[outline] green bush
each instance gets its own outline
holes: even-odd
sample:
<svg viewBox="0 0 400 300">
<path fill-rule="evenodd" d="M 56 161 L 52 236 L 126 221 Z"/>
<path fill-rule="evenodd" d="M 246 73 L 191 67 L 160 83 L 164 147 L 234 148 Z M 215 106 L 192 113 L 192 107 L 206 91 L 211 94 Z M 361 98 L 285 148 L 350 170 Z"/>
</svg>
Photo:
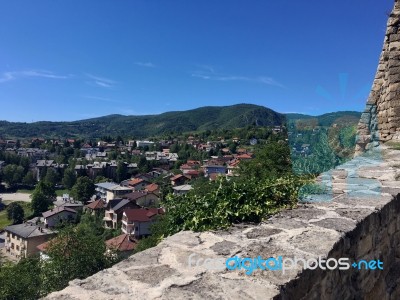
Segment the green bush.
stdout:
<svg viewBox="0 0 400 300">
<path fill-rule="evenodd" d="M 169 195 L 166 200 L 166 206 L 168 210 L 166 217 L 169 221 L 167 226 L 168 234 L 172 234 L 181 230 L 203 231 L 226 228 L 235 223 L 246 222 L 260 222 L 264 218 L 275 213 L 283 208 L 294 207 L 297 203 L 299 189 L 304 185 L 305 181 L 298 177 L 288 175 L 283 177 L 267 179 L 258 181 L 254 180 L 238 181 L 229 181 L 224 178 L 219 179 L 219 184 L 218 188 L 200 196 L 196 194 L 189 193 L 185 195 Z"/>
</svg>

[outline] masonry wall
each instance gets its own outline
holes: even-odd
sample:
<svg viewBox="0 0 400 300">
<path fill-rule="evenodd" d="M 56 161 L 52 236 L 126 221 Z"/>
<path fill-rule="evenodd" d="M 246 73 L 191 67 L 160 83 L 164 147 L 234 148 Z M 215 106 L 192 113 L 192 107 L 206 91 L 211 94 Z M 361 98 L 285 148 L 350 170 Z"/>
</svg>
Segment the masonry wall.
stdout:
<svg viewBox="0 0 400 300">
<path fill-rule="evenodd" d="M 315 270 L 306 270 L 298 278 L 284 285 L 281 289 L 281 293 L 273 299 L 387 299 L 400 299 L 400 194 L 379 211 L 371 214 L 358 224 L 356 228 L 345 235 L 333 248 L 327 256 L 332 258 L 349 257 L 358 260 L 363 259 L 367 260 L 378 259 L 384 263 L 384 270 L 345 270 L 323 271 L 319 269 Z"/>
<path fill-rule="evenodd" d="M 395 139 L 400 139 L 400 0 L 396 0 L 393 10 L 390 15 L 387 24 L 387 28 L 376 74 L 369 97 L 367 101 L 366 108 L 362 116 L 358 126 L 358 139 L 356 151 L 358 153 L 362 152 L 374 146 L 379 142 L 383 142 Z"/>
</svg>

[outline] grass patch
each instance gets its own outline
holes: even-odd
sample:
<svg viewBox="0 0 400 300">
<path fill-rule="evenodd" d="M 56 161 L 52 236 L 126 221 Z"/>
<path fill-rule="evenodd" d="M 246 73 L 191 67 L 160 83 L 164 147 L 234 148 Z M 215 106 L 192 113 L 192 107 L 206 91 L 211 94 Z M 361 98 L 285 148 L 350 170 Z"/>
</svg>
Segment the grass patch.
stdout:
<svg viewBox="0 0 400 300">
<path fill-rule="evenodd" d="M 1 211 L 0 212 L 0 230 L 1 230 L 5 227 L 11 224 L 11 220 L 10 222 L 7 218 L 7 213 L 5 209 Z"/>
<path fill-rule="evenodd" d="M 70 194 L 70 190 L 66 189 L 61 189 L 63 190 L 56 190 L 56 195 L 61 197 L 62 196 L 64 195 L 62 194 Z"/>
<path fill-rule="evenodd" d="M 4 210 L 0 211 L 0 230 L 9 225 L 11 225 L 12 222 L 11 221 L 7 219 L 7 212 L 5 208 Z M 26 202 L 18 201 L 16 202 L 21 205 L 24 210 L 25 219 L 30 219 L 33 213 L 30 207 L 30 203 Z M 12 201 L 4 201 L 2 202 L 6 205 L 9 205 Z"/>
</svg>

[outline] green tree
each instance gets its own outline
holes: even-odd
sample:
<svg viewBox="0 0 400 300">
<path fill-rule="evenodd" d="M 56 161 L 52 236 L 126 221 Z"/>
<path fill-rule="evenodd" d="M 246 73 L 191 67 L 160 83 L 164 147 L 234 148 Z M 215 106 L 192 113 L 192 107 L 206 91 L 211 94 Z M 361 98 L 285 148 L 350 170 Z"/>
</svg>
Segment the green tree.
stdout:
<svg viewBox="0 0 400 300">
<path fill-rule="evenodd" d="M 53 168 L 49 168 L 46 173 L 46 176 L 44 178 L 45 181 L 51 185 L 54 186 L 58 183 L 59 179 L 59 177 L 57 173 Z"/>
<path fill-rule="evenodd" d="M 77 179 L 76 176 L 75 171 L 72 169 L 69 168 L 65 170 L 64 175 L 62 181 L 62 182 L 65 187 L 65 188 L 70 189 L 75 185 Z"/>
<path fill-rule="evenodd" d="M 50 205 L 52 205 L 53 201 L 56 199 L 56 195 L 54 187 L 50 184 L 42 180 L 37 185 L 31 196 L 32 201 L 31 202 L 31 207 L 33 211 L 34 215 L 38 216 L 39 215 L 43 212 L 48 210 Z"/>
<path fill-rule="evenodd" d="M 20 166 L 14 164 L 10 164 L 10 165 L 5 166 L 2 171 L 3 175 L 3 179 L 5 182 L 11 186 L 21 183 L 24 176 L 24 168 Z"/>
<path fill-rule="evenodd" d="M 59 290 L 67 286 L 69 281 L 77 278 L 82 279 L 112 265 L 113 260 L 108 256 L 104 255 L 106 250 L 104 241 L 100 239 L 96 231 L 92 227 L 79 225 L 75 227 L 67 226 L 59 232 L 57 237 L 51 240 L 47 249 L 47 252 L 50 258 L 49 262 L 44 267 L 44 283 L 47 292 Z"/>
<path fill-rule="evenodd" d="M 95 192 L 95 187 L 92 181 L 89 177 L 85 176 L 83 176 L 78 178 L 76 183 L 73 187 L 71 193 L 71 194 L 75 200 L 80 201 L 86 204 L 94 194 Z"/>
<path fill-rule="evenodd" d="M 292 169 L 291 159 L 290 154 L 290 150 L 288 144 L 283 141 L 269 141 L 267 145 L 263 145 L 256 149 L 254 159 L 249 160 L 240 162 L 239 167 L 239 173 L 242 178 L 255 178 L 259 179 L 266 178 L 274 178 L 282 176 L 291 173 Z"/>
<path fill-rule="evenodd" d="M 118 183 L 126 179 L 127 177 L 127 167 L 125 163 L 121 161 L 118 164 L 116 172 L 116 180 Z"/>
<path fill-rule="evenodd" d="M 19 299 L 23 300 L 38 299 L 43 295 L 41 292 L 42 285 L 41 274 L 41 263 L 38 257 L 32 257 L 23 259 L 16 264 L 12 264 L 10 263 L 2 265 L 0 269 L 0 299 Z"/>
<path fill-rule="evenodd" d="M 36 179 L 34 173 L 32 171 L 28 171 L 24 177 L 22 182 L 24 183 L 22 184 L 28 185 L 32 185 L 36 184 Z"/>
<path fill-rule="evenodd" d="M 15 202 L 12 202 L 7 208 L 7 216 L 8 220 L 12 220 L 13 222 L 13 224 L 19 224 L 23 222 L 24 218 L 24 211 L 21 205 Z"/>
</svg>

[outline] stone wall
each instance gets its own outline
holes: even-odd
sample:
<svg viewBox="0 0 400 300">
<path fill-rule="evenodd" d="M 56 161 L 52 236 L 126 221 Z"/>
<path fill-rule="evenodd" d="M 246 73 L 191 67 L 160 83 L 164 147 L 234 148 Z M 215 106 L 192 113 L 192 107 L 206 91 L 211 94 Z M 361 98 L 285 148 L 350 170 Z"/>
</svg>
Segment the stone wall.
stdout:
<svg viewBox="0 0 400 300">
<path fill-rule="evenodd" d="M 104 270 L 86 279 L 72 281 L 66 289 L 49 295 L 47 299 L 207 299 L 393 299 L 400 299 L 400 196 L 400 181 L 395 180 L 400 177 L 400 151 L 380 148 L 376 148 L 367 155 L 360 156 L 330 172 L 324 174 L 322 184 L 333 187 L 330 194 L 314 195 L 305 203 L 300 204 L 296 209 L 283 211 L 260 224 L 239 224 L 225 231 L 196 233 L 188 231 L 171 236 L 155 247 L 134 255 L 109 269 Z M 244 270 L 209 270 L 203 264 L 195 265 L 199 258 L 224 259 L 235 256 L 255 258 L 259 256 L 265 259 L 274 257 L 314 259 L 347 257 L 351 262 L 363 259 L 380 259 L 384 264 L 384 270 L 344 270 L 340 271 L 304 270 L 301 266 L 284 274 L 280 271 L 258 270 L 247 276 Z M 188 265 L 189 256 L 195 253 L 192 266 Z"/>
<path fill-rule="evenodd" d="M 335 270 L 331 271 L 313 270 L 306 270 L 296 279 L 283 286 L 280 294 L 273 299 L 382 299 L 400 299 L 400 217 L 400 196 L 397 196 L 394 200 L 385 205 L 382 209 L 371 214 L 359 223 L 355 229 L 349 232 L 338 242 L 328 254 L 329 258 L 351 257 L 358 261 L 362 259 L 367 260 L 378 259 L 384 263 L 384 270 L 357 270 L 353 269 L 343 271 Z"/>
<path fill-rule="evenodd" d="M 362 152 L 378 144 L 379 141 L 383 142 L 394 139 L 400 139 L 400 0 L 396 0 L 393 10 L 389 17 L 382 52 L 380 56 L 378 67 L 369 97 L 365 109 L 358 126 L 358 137 L 356 153 Z"/>
</svg>

